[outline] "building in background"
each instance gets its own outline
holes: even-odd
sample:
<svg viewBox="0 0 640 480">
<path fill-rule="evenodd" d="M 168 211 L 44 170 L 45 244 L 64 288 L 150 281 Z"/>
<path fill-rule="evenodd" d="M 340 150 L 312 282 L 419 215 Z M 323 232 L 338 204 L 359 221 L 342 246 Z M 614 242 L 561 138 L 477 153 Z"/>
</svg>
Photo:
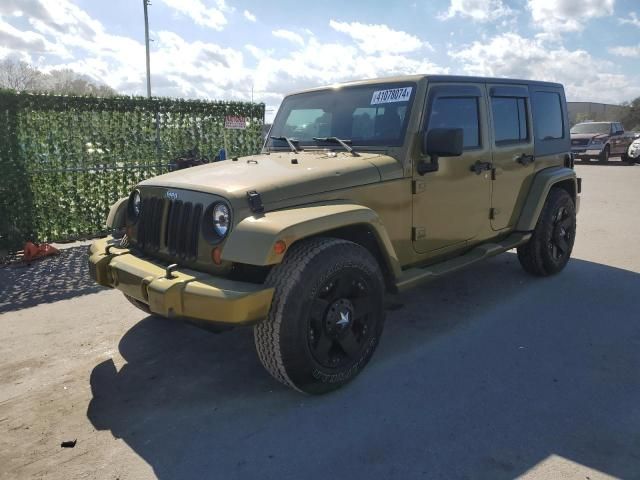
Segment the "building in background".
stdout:
<svg viewBox="0 0 640 480">
<path fill-rule="evenodd" d="M 584 121 L 621 121 L 629 111 L 629 107 L 618 105 L 588 102 L 567 102 L 569 122 L 571 126 Z"/>
</svg>

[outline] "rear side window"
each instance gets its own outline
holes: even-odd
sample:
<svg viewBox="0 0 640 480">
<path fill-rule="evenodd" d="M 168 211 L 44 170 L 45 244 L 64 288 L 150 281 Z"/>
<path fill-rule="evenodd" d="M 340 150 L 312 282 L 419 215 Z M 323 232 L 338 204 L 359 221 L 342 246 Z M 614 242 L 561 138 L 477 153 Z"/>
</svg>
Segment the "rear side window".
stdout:
<svg viewBox="0 0 640 480">
<path fill-rule="evenodd" d="M 526 142 L 528 138 L 526 99 L 517 97 L 493 97 L 491 101 L 493 120 L 495 144 L 508 143 Z"/>
<path fill-rule="evenodd" d="M 436 97 L 432 103 L 428 126 L 429 130 L 436 128 L 462 128 L 464 133 L 463 145 L 465 149 L 475 148 L 480 147 L 479 111 L 477 97 Z"/>
<path fill-rule="evenodd" d="M 564 130 L 562 108 L 560 94 L 553 92 L 536 91 L 533 96 L 534 108 L 534 118 L 536 130 L 536 138 L 539 140 L 552 140 L 564 138 Z"/>
</svg>

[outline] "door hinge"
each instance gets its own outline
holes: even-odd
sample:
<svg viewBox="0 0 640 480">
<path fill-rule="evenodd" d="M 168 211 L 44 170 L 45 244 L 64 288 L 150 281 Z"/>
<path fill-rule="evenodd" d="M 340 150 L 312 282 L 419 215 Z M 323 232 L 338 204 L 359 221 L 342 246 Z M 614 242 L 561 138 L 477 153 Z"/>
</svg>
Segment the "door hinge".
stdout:
<svg viewBox="0 0 640 480">
<path fill-rule="evenodd" d="M 492 168 L 491 171 L 491 180 L 496 180 L 496 168 Z"/>
<path fill-rule="evenodd" d="M 495 215 L 496 213 L 495 208 L 490 208 L 489 217 L 490 221 L 491 220 L 495 219 Z"/>
<path fill-rule="evenodd" d="M 412 186 L 412 190 L 413 194 L 416 194 L 424 192 L 426 188 L 426 185 L 424 180 L 414 180 Z"/>
<path fill-rule="evenodd" d="M 426 238 L 426 231 L 425 227 L 413 227 L 412 236 L 414 241 L 422 240 Z"/>
</svg>

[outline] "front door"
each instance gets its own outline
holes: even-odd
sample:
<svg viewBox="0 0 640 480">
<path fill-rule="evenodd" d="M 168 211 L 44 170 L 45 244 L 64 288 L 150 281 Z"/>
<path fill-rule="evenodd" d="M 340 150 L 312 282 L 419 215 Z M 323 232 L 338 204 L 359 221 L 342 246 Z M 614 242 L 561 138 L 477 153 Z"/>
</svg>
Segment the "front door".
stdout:
<svg viewBox="0 0 640 480">
<path fill-rule="evenodd" d="M 439 157 L 439 170 L 420 175 L 416 171 L 419 161 L 431 161 L 423 152 L 414 161 L 413 230 L 413 245 L 416 252 L 438 254 L 462 246 L 488 227 L 489 221 L 491 172 L 491 153 L 487 132 L 486 92 L 484 84 L 451 84 L 431 83 L 428 88 L 422 132 L 435 128 L 462 128 L 464 133 L 464 151 L 460 157 Z"/>
<path fill-rule="evenodd" d="M 522 196 L 526 195 L 530 182 L 533 177 L 535 160 L 529 91 L 527 85 L 511 85 L 489 84 L 487 88 L 489 95 L 492 124 L 491 134 L 493 146 L 493 156 L 494 178 L 492 193 L 491 225 L 493 230 L 501 230 L 516 223 L 517 205 L 521 204 Z"/>
</svg>

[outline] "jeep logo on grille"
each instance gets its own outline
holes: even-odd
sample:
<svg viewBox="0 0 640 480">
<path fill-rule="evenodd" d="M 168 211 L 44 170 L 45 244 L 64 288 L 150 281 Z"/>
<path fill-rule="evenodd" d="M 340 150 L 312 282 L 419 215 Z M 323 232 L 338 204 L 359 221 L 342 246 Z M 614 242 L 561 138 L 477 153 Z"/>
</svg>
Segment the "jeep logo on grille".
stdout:
<svg viewBox="0 0 640 480">
<path fill-rule="evenodd" d="M 178 195 L 177 192 L 169 191 L 167 191 L 165 195 L 169 200 L 173 200 L 174 201 L 178 199 Z"/>
</svg>

